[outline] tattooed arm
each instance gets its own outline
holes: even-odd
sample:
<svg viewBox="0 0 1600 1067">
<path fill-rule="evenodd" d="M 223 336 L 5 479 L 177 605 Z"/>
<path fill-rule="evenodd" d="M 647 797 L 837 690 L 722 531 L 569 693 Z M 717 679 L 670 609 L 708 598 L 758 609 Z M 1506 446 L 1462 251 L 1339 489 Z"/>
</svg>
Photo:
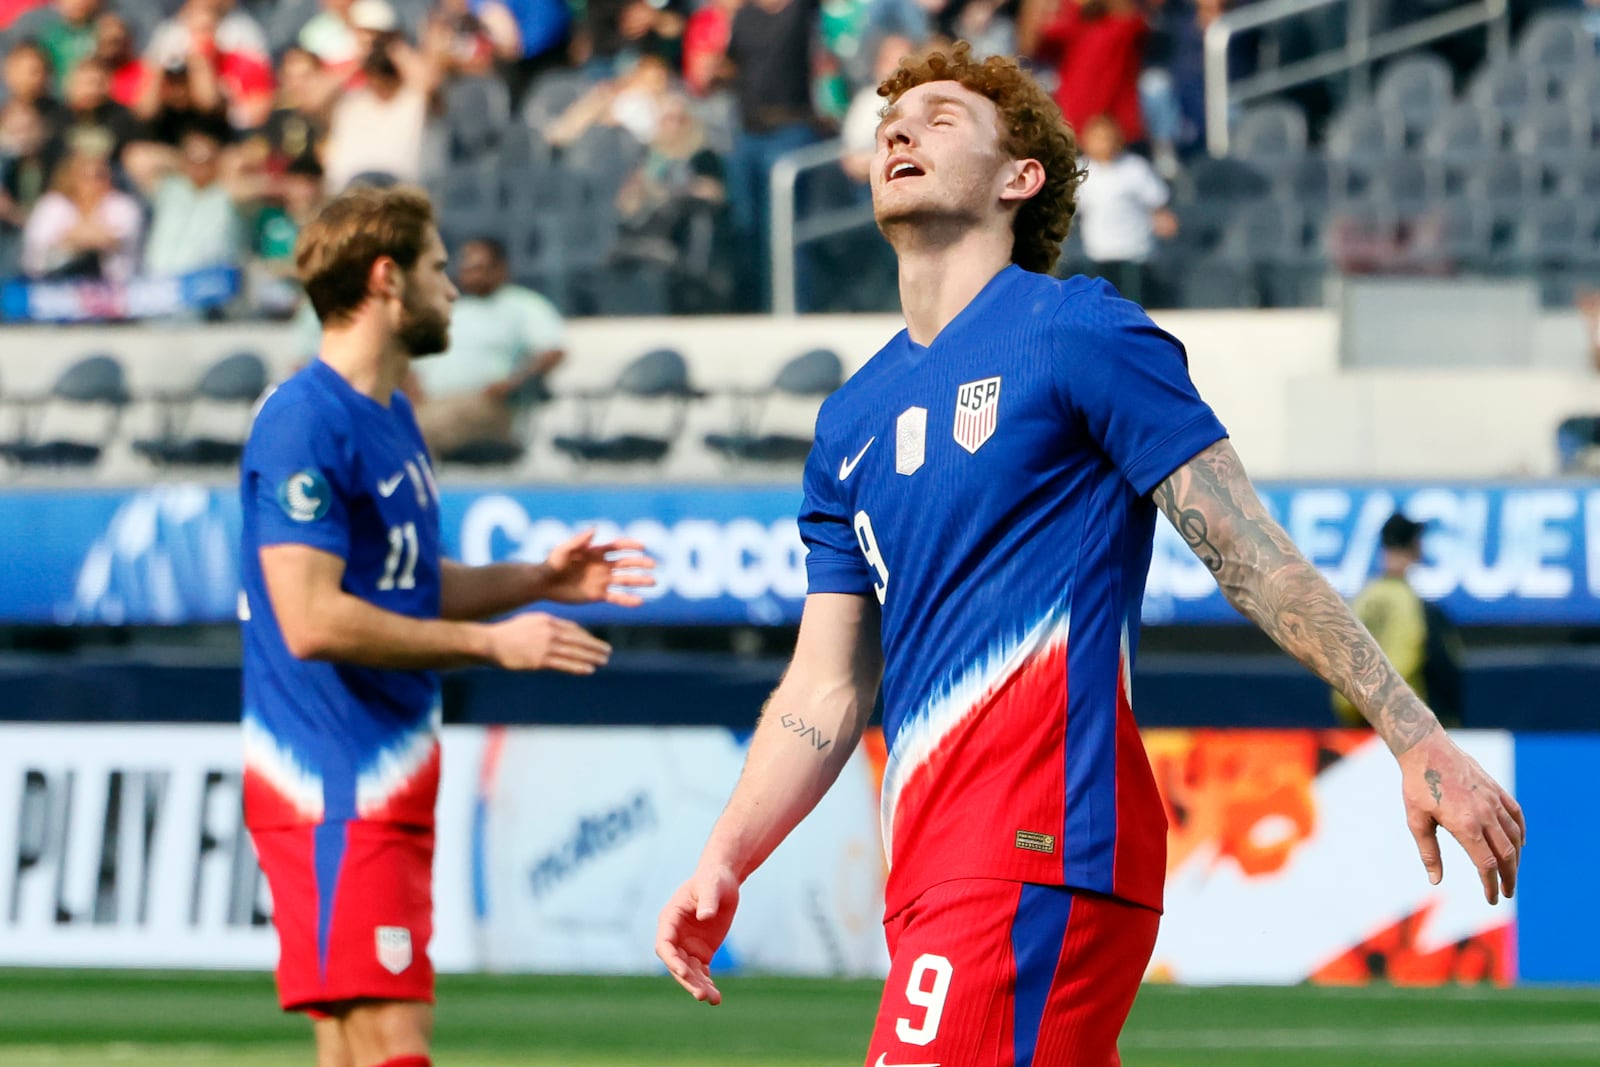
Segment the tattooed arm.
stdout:
<svg viewBox="0 0 1600 1067">
<path fill-rule="evenodd" d="M 709 964 L 732 923 L 742 883 L 820 801 L 852 754 L 874 706 L 882 671 L 879 605 L 871 595 L 813 594 L 807 597 L 792 661 L 761 714 L 738 784 L 703 849 L 696 871 L 673 895 L 659 917 L 656 951 L 675 979 L 698 1000 L 720 1003 L 721 996 L 709 975 Z"/>
<path fill-rule="evenodd" d="M 1286 651 L 1343 694 L 1366 717 L 1400 762 L 1408 821 L 1433 883 L 1443 875 L 1434 828 L 1441 825 L 1458 839 L 1477 864 L 1487 899 L 1494 903 L 1502 886 L 1512 896 L 1525 826 L 1518 804 L 1443 732 L 1435 716 L 1403 680 L 1336 591 L 1304 557 L 1260 502 L 1230 441 L 1222 440 L 1199 453 L 1154 490 L 1153 500 L 1215 577 L 1226 598 Z"/>
</svg>

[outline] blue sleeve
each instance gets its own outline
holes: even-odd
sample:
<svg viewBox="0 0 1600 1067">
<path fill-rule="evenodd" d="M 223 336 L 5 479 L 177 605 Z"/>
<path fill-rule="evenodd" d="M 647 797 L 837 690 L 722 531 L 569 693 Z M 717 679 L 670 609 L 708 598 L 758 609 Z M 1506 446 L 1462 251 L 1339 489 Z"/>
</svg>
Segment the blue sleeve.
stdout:
<svg viewBox="0 0 1600 1067">
<path fill-rule="evenodd" d="M 272 396 L 263 405 L 253 427 L 244 462 L 244 489 L 256 519 L 259 545 L 302 544 L 349 559 L 349 521 L 350 487 L 353 481 L 347 426 L 331 422 L 324 410 L 309 397 Z"/>
<path fill-rule="evenodd" d="M 1189 375 L 1186 355 L 1180 342 L 1156 326 L 1138 305 L 1118 297 L 1106 283 L 1097 280 L 1091 287 L 1068 296 L 1057 310 L 1054 326 L 1058 386 L 1068 408 L 1140 497 L 1147 495 L 1202 450 L 1227 436 L 1227 431 L 1197 391 Z"/>
<path fill-rule="evenodd" d="M 829 454 L 818 434 L 806 462 L 803 480 L 803 500 L 798 520 L 799 532 L 807 550 L 808 593 L 870 593 L 874 588 L 874 581 L 858 544 L 851 519 L 838 495 L 838 483 L 832 472 Z"/>
</svg>

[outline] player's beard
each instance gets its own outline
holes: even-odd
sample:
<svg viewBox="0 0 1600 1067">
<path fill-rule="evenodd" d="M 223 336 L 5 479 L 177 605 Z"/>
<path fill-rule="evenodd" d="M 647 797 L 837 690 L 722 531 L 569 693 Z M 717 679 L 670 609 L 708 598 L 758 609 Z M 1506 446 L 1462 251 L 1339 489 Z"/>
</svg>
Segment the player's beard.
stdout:
<svg viewBox="0 0 1600 1067">
<path fill-rule="evenodd" d="M 448 349 L 450 323 L 448 310 L 441 314 L 429 307 L 411 301 L 408 294 L 398 332 L 398 340 L 412 358 L 421 358 L 442 353 Z"/>
</svg>

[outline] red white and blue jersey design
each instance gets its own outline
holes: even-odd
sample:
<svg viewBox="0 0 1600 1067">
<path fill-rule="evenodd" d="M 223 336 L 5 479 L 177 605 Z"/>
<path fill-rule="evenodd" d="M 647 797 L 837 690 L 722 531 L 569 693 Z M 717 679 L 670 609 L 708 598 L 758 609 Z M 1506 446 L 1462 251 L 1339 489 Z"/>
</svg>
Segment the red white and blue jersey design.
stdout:
<svg viewBox="0 0 1600 1067">
<path fill-rule="evenodd" d="M 432 671 L 391 670 L 295 658 L 287 649 L 265 585 L 258 553 L 262 547 L 293 543 L 326 551 L 346 561 L 342 589 L 388 611 L 421 619 L 439 617 L 441 556 L 439 498 L 424 442 L 407 399 L 397 391 L 388 408 L 357 392 L 332 368 L 318 359 L 269 394 L 257 414 L 242 462 L 242 624 L 244 655 L 245 802 L 247 825 L 261 829 L 360 820 L 432 827 L 439 774 L 439 681 Z"/>
<path fill-rule="evenodd" d="M 1000 272 L 926 348 L 902 331 L 823 405 L 805 475 L 801 526 L 811 593 L 875 594 L 882 603 L 884 729 L 888 748 L 881 817 L 890 865 L 886 914 L 893 916 L 926 888 L 949 879 L 978 877 L 1075 887 L 1160 909 L 1165 868 L 1164 812 L 1132 714 L 1130 675 L 1156 516 L 1150 494 L 1168 475 L 1227 433 L 1190 381 L 1182 346 L 1106 283 L 1079 277 L 1061 281 L 1012 266 Z"/>
</svg>

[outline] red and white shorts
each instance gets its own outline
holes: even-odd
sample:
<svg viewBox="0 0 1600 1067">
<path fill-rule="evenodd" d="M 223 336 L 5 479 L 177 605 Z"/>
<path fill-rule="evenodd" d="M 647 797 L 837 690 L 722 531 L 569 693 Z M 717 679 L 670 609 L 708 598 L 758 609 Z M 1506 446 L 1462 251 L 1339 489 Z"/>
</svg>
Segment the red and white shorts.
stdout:
<svg viewBox="0 0 1600 1067">
<path fill-rule="evenodd" d="M 1107 897 L 1060 887 L 985 879 L 962 879 L 935 885 L 885 924 L 892 964 L 866 1061 L 868 1067 L 910 1067 L 940 1064 L 968 1067 L 1117 1067 L 1117 1041 L 1154 949 L 1159 913 Z"/>
<path fill-rule="evenodd" d="M 358 999 L 434 1001 L 434 971 L 427 952 L 432 933 L 432 867 L 434 839 L 433 830 L 379 823 L 337 822 L 311 826 L 251 830 L 251 835 L 273 898 L 274 921 L 281 946 L 276 978 L 283 1009 L 317 1012 L 323 1006 Z"/>
</svg>

